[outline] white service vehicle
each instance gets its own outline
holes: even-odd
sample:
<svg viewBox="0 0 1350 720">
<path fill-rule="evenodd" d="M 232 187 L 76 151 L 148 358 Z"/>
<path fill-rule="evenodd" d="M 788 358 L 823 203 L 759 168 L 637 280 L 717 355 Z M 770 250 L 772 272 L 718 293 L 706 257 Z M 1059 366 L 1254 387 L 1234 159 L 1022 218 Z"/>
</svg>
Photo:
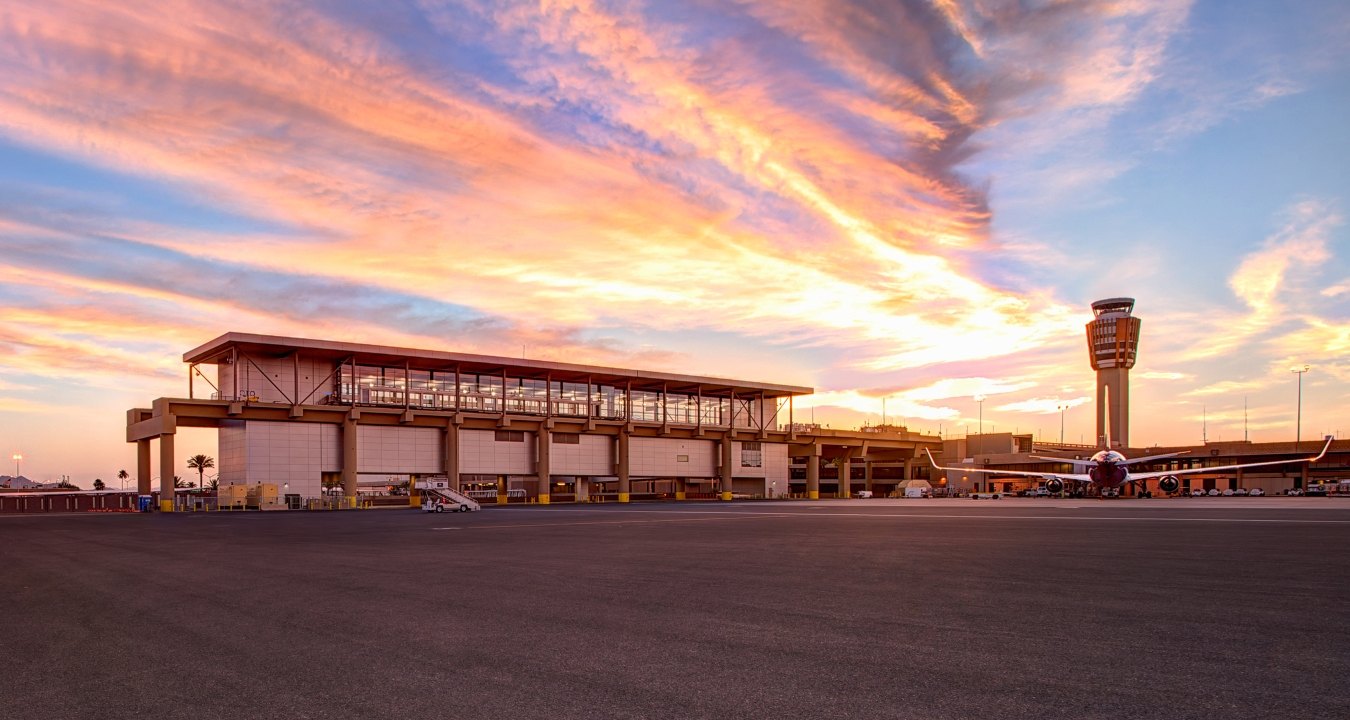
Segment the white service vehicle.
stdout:
<svg viewBox="0 0 1350 720">
<path fill-rule="evenodd" d="M 443 498 L 426 495 L 423 499 L 421 507 L 425 512 L 442 512 L 446 511 L 461 512 L 465 512 L 473 510 L 468 505 L 461 503 L 448 501 Z"/>
</svg>

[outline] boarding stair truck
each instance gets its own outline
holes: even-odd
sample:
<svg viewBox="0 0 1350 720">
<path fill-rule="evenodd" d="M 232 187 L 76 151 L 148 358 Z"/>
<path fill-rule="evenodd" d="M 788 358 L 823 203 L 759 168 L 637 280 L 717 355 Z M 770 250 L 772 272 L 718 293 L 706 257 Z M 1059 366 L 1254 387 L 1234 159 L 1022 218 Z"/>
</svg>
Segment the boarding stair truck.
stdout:
<svg viewBox="0 0 1350 720">
<path fill-rule="evenodd" d="M 475 500 L 451 487 L 449 480 L 441 478 L 418 479 L 415 486 L 422 493 L 422 509 L 427 512 L 443 512 L 447 510 L 458 512 L 481 511 L 481 505 Z"/>
</svg>

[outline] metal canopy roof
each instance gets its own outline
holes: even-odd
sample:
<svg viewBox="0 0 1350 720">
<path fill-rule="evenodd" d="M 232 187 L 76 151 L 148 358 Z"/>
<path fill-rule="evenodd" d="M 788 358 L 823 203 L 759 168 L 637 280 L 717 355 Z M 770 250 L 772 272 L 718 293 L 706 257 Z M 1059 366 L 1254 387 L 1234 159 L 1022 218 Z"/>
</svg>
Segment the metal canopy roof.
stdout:
<svg viewBox="0 0 1350 720">
<path fill-rule="evenodd" d="M 813 388 L 807 387 L 658 372 L 449 352 L 233 332 L 229 332 L 185 353 L 182 361 L 192 363 L 220 364 L 232 349 L 256 356 L 285 357 L 299 351 L 304 357 L 342 361 L 355 357 L 357 364 L 400 366 L 406 362 L 411 368 L 421 370 L 459 370 L 466 373 L 501 374 L 504 369 L 509 377 L 543 378 L 549 376 L 558 381 L 621 384 L 632 382 L 636 389 L 650 390 L 664 388 L 676 392 L 692 392 L 701 387 L 704 393 L 724 391 L 775 397 L 812 394 Z"/>
</svg>

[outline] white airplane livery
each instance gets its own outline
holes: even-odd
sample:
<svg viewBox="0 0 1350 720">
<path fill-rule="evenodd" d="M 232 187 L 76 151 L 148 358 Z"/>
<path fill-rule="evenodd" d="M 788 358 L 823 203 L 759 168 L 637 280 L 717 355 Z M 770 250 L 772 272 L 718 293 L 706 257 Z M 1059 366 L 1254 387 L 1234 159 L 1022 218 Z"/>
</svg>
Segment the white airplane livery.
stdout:
<svg viewBox="0 0 1350 720">
<path fill-rule="evenodd" d="M 1315 456 L 1295 459 L 1194 468 L 1179 470 L 1133 473 L 1127 469 L 1130 465 L 1182 455 L 1186 452 L 1169 453 L 1129 459 L 1115 450 L 1101 450 L 1087 460 L 1041 456 L 1030 456 L 1035 459 L 1072 464 L 1075 470 L 1085 470 L 1085 472 L 1065 473 L 1052 473 L 966 467 L 946 467 L 938 465 L 929 451 L 924 448 L 934 468 L 941 470 L 1044 478 L 1047 491 L 1054 493 L 1063 492 L 1066 481 L 1086 483 L 1107 489 L 1118 488 L 1127 483 L 1159 478 L 1159 490 L 1168 493 L 1176 492 L 1179 487 L 1178 475 L 1295 463 L 1311 463 L 1321 459 L 1330 447 L 1333 437 L 1328 435 L 1320 453 Z"/>
</svg>

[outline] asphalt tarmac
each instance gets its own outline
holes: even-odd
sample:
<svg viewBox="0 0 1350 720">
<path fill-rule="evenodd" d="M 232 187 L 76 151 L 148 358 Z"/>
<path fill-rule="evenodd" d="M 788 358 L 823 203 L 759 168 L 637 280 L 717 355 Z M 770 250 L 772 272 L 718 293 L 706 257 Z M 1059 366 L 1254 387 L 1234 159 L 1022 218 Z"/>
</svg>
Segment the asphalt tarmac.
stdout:
<svg viewBox="0 0 1350 720">
<path fill-rule="evenodd" d="M 1350 499 L 1308 498 L 1058 501 L 1009 499 L 997 501 L 887 500 L 490 508 L 474 514 L 427 514 L 410 510 L 323 513 L 0 516 L 0 718 L 1348 718 L 1350 709 Z"/>
</svg>

